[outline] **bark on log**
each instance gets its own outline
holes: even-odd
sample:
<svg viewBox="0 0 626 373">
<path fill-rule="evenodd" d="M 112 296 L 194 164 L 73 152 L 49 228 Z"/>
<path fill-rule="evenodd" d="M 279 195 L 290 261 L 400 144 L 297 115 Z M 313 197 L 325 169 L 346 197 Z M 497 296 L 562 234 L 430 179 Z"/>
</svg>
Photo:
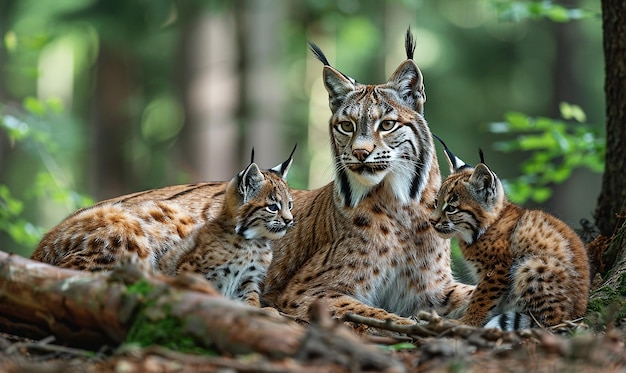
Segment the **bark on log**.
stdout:
<svg viewBox="0 0 626 373">
<path fill-rule="evenodd" d="M 179 327 L 173 334 L 165 329 L 164 340 L 186 338 L 198 346 L 228 355 L 259 353 L 271 359 L 291 358 L 302 361 L 312 361 L 352 369 L 384 371 L 404 371 L 403 367 L 388 354 L 360 341 L 342 325 L 330 320 L 318 306 L 310 326 L 306 328 L 262 309 L 257 309 L 221 296 L 201 276 L 191 275 L 173 278 L 155 274 L 142 273 L 134 267 L 122 267 L 112 272 L 95 273 L 76 271 L 55 267 L 13 255 L 0 252 L 0 330 L 36 339 L 53 335 L 66 345 L 97 349 L 106 344 L 113 347 L 119 345 L 131 334 L 152 337 L 150 327 L 162 333 L 161 327 L 166 321 Z M 340 352 L 334 346 L 343 346 Z"/>
<path fill-rule="evenodd" d="M 596 240 L 603 244 L 609 246 L 604 253 L 603 263 L 610 269 L 606 274 L 603 282 L 597 289 L 593 290 L 590 296 L 588 308 L 588 312 L 589 316 L 598 317 L 597 323 L 604 326 L 605 325 L 610 327 L 613 322 L 619 319 L 626 318 L 626 224 L 623 224 L 616 233 L 610 240 L 605 238 L 602 243 L 603 235 Z"/>
</svg>

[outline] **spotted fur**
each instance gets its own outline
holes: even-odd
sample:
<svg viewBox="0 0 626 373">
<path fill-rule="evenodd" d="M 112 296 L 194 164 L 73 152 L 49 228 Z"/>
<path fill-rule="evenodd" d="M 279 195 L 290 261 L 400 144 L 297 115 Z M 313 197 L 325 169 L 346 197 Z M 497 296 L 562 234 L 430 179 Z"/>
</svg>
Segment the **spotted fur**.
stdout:
<svg viewBox="0 0 626 373">
<path fill-rule="evenodd" d="M 465 303 L 473 287 L 457 283 L 451 277 L 449 243 L 436 234 L 428 220 L 440 182 L 435 149 L 429 128 L 422 114 L 425 97 L 422 74 L 413 60 L 414 41 L 407 32 L 407 59 L 399 66 L 386 83 L 375 85 L 364 85 L 331 67 L 320 49 L 313 45 L 313 52 L 324 65 L 323 76 L 332 114 L 329 123 L 329 132 L 335 167 L 335 180 L 322 188 L 310 191 L 294 191 L 294 215 L 299 224 L 274 245 L 274 260 L 270 267 L 266 284 L 266 300 L 287 313 L 306 319 L 307 307 L 315 300 L 324 299 L 336 317 L 351 313 L 410 324 L 409 317 L 421 310 L 435 310 L 442 314 L 451 315 Z"/>
<path fill-rule="evenodd" d="M 493 318 L 488 325 L 505 329 L 526 327 L 530 317 L 545 326 L 555 325 L 565 320 L 571 320 L 582 316 L 586 309 L 590 283 L 588 259 L 583 245 L 576 233 L 562 221 L 543 211 L 525 209 L 509 202 L 506 198 L 500 180 L 482 161 L 475 167 L 470 167 L 445 148 L 452 173 L 445 179 L 438 194 L 435 208 L 430 218 L 432 226 L 443 238 L 457 238 L 464 258 L 474 267 L 479 282 L 461 321 L 469 325 L 482 326 Z M 527 314 L 525 318 L 516 313 Z"/>
<path fill-rule="evenodd" d="M 201 273 L 225 295 L 258 307 L 260 287 L 272 258 L 270 241 L 282 237 L 293 223 L 292 198 L 285 180 L 291 162 L 291 158 L 272 169 L 262 171 L 253 162 L 228 183 L 204 183 L 170 187 L 137 193 L 102 202 L 71 215 L 45 235 L 32 255 L 32 259 L 63 267 L 81 270 L 109 270 L 122 263 L 133 262 L 148 270 L 154 270 L 171 275 L 185 271 Z"/>
</svg>

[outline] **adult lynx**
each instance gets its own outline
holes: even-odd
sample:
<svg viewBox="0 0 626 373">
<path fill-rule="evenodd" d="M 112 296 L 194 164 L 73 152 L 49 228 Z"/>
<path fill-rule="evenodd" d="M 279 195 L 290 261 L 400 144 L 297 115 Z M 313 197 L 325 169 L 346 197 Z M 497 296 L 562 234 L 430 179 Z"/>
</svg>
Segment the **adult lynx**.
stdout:
<svg viewBox="0 0 626 373">
<path fill-rule="evenodd" d="M 332 114 L 328 125 L 335 166 L 335 180 L 322 188 L 310 191 L 292 191 L 294 199 L 294 215 L 298 223 L 287 235 L 274 243 L 274 256 L 266 282 L 266 299 L 284 312 L 305 318 L 308 305 L 318 299 L 325 299 L 335 317 L 350 313 L 411 324 L 408 318 L 419 310 L 433 309 L 444 315 L 449 315 L 464 305 L 473 287 L 454 282 L 451 276 L 449 242 L 438 236 L 428 221 L 441 180 L 432 136 L 422 114 L 426 98 L 421 71 L 412 59 L 415 47 L 411 34 L 407 31 L 406 46 L 407 60 L 400 65 L 385 84 L 363 85 L 330 66 L 320 49 L 312 45 L 313 52 L 324 65 L 323 74 Z"/>
</svg>

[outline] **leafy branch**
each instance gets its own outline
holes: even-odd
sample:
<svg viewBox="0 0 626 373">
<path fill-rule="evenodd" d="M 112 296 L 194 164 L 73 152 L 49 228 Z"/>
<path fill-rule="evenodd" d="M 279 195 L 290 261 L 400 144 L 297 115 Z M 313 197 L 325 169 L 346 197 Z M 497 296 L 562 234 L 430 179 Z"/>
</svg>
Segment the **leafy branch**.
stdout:
<svg viewBox="0 0 626 373">
<path fill-rule="evenodd" d="M 540 1 L 521 1 L 499 0 L 491 0 L 490 4 L 494 7 L 498 14 L 498 18 L 503 21 L 518 22 L 525 19 L 539 19 L 546 18 L 554 22 L 562 23 L 577 20 L 601 16 L 595 12 L 579 8 L 568 8 L 548 0 Z"/>
<path fill-rule="evenodd" d="M 538 203 L 545 202 L 552 194 L 550 185 L 563 183 L 575 169 L 581 168 L 588 169 L 594 172 L 602 172 L 604 168 L 605 143 L 598 128 L 584 123 L 586 119 L 586 115 L 579 106 L 561 102 L 560 109 L 563 120 L 543 117 L 531 117 L 518 112 L 506 113 L 504 121 L 489 124 L 488 130 L 495 134 L 515 134 L 515 138 L 496 142 L 495 149 L 507 153 L 522 151 L 532 152 L 531 156 L 521 164 L 522 175 L 514 179 L 505 180 L 505 186 L 511 199 L 518 203 L 522 203 L 530 199 Z"/>
<path fill-rule="evenodd" d="M 26 201 L 40 201 L 51 200 L 58 204 L 64 205 L 70 211 L 93 203 L 92 199 L 75 191 L 72 184 L 66 176 L 57 162 L 61 149 L 51 136 L 52 130 L 50 123 L 64 111 L 60 100 L 50 99 L 44 101 L 29 97 L 24 100 L 20 109 L 4 106 L 0 107 L 0 129 L 4 130 L 12 148 L 20 147 L 27 150 L 40 160 L 43 168 L 35 174 L 34 183 L 19 193 L 20 197 L 6 183 L 0 183 L 0 231 L 5 231 L 16 244 L 32 248 L 40 239 L 45 230 L 24 217 L 25 213 L 24 205 Z"/>
</svg>

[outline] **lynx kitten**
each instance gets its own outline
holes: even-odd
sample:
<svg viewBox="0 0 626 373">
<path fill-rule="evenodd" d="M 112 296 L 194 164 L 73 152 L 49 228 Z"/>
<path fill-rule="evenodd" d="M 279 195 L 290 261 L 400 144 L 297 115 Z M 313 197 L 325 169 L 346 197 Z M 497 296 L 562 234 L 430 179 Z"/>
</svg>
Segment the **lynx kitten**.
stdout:
<svg viewBox="0 0 626 373">
<path fill-rule="evenodd" d="M 481 151 L 481 162 L 474 168 L 457 158 L 446 148 L 446 152 L 452 173 L 442 183 L 430 220 L 432 225 L 441 236 L 447 238 L 458 238 L 463 257 L 474 267 L 479 282 L 472 295 L 466 313 L 460 320 L 468 325 L 483 326 L 489 319 L 488 327 L 499 327 L 503 329 L 518 329 L 531 318 L 520 315 L 529 315 L 542 325 L 549 326 L 580 317 L 585 313 L 590 283 L 587 255 L 582 242 L 572 229 L 560 220 L 545 212 L 525 209 L 511 203 L 506 199 L 500 180 L 484 163 Z M 512 321 L 515 325 L 508 325 Z"/>
<path fill-rule="evenodd" d="M 292 198 L 285 180 L 292 161 L 293 151 L 288 160 L 269 170 L 262 170 L 253 162 L 229 182 L 192 184 L 162 188 L 115 198 L 75 212 L 45 235 L 32 255 L 32 259 L 63 267 L 91 271 L 110 269 L 124 262 L 134 262 L 147 269 L 156 270 L 171 275 L 185 271 L 199 272 L 214 284 L 216 288 L 228 297 L 244 301 L 253 306 L 260 306 L 259 295 L 260 287 L 272 258 L 270 241 L 282 237 L 293 223 Z"/>
</svg>

